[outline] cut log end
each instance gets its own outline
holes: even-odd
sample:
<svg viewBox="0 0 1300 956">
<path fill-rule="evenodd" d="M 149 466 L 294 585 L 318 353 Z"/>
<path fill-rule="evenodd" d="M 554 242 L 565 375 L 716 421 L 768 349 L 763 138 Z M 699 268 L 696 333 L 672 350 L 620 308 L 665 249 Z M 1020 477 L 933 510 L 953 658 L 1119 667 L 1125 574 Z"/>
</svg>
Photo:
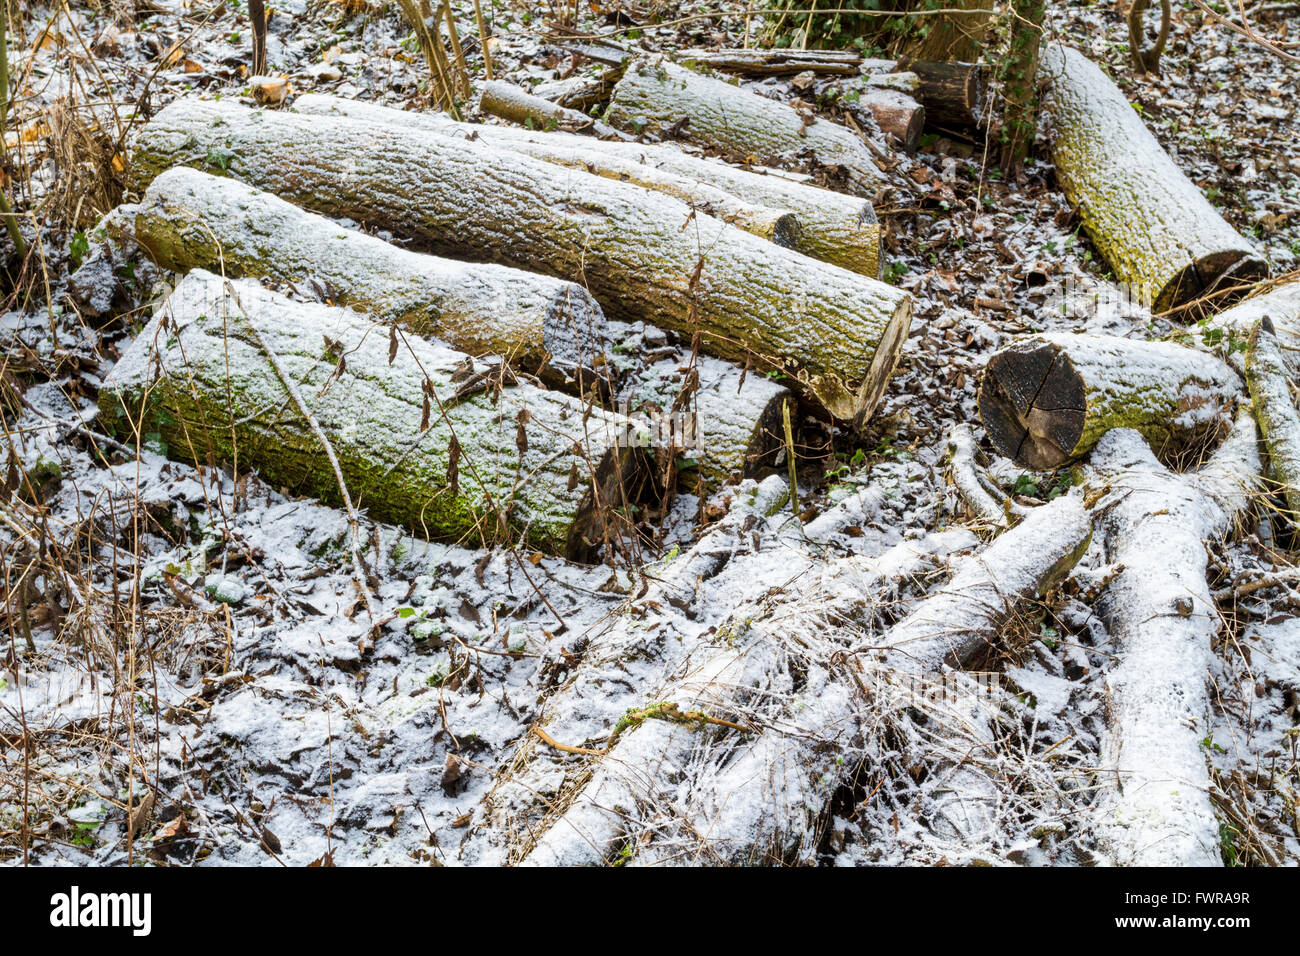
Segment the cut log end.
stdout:
<svg viewBox="0 0 1300 956">
<path fill-rule="evenodd" d="M 1266 278 L 1268 273 L 1267 264 L 1261 259 L 1240 249 L 1229 249 L 1212 253 L 1195 260 L 1174 276 L 1160 292 L 1154 304 L 1155 312 L 1165 312 L 1185 306 L 1204 296 L 1216 296 L 1215 308 L 1223 307 L 1225 298 L 1234 298 L 1242 294 L 1252 285 Z"/>
<path fill-rule="evenodd" d="M 1069 460 L 1082 435 L 1086 416 L 1086 395 L 1082 378 L 1057 345 L 1032 340 L 1024 346 L 1005 350 L 990 360 L 979 391 L 978 405 L 981 421 L 997 449 L 1021 466 L 1033 470 L 1051 470 Z"/>
</svg>

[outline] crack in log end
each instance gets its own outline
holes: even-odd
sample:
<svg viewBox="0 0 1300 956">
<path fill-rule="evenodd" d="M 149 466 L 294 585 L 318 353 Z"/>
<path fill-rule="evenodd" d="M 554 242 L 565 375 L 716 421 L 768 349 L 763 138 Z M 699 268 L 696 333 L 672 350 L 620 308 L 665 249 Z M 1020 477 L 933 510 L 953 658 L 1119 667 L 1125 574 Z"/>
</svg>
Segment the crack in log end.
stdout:
<svg viewBox="0 0 1300 956">
<path fill-rule="evenodd" d="M 1082 378 L 1056 345 L 1035 340 L 1013 346 L 994 356 L 988 364 L 978 395 L 979 416 L 995 446 L 1019 465 L 1037 471 L 1053 469 L 1068 460 L 1082 435 L 1085 421 L 1085 391 Z"/>
<path fill-rule="evenodd" d="M 1182 270 L 1161 289 L 1153 306 L 1153 311 L 1160 313 L 1175 311 L 1190 305 L 1202 297 L 1213 296 L 1215 301 L 1205 307 L 1207 312 L 1219 310 L 1244 295 L 1251 286 L 1267 278 L 1268 273 L 1267 264 L 1260 258 L 1235 250 L 1226 250 L 1205 256 L 1191 263 Z"/>
</svg>

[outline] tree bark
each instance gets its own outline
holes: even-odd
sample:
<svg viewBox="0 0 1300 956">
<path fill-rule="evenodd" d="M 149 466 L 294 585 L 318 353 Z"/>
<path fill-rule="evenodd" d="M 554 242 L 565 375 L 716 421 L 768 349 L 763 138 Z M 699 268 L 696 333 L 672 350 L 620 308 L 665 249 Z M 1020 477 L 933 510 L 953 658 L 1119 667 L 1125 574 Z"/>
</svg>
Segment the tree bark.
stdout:
<svg viewBox="0 0 1300 956">
<path fill-rule="evenodd" d="M 1213 734 L 1206 721 L 1212 705 L 1206 676 L 1214 670 L 1213 643 L 1221 621 L 1206 581 L 1209 544 L 1227 533 L 1249 501 L 1259 470 L 1255 427 L 1249 410 L 1243 408 L 1229 437 L 1199 473 L 1177 477 L 1158 463 L 1138 433 L 1121 428 L 1111 432 L 1099 444 L 1089 464 L 1090 482 L 1113 489 L 1099 504 L 1099 533 L 1106 560 L 1120 570 L 1097 604 L 1119 662 L 1109 673 L 1111 737 L 1103 742 L 1100 805 L 1104 825 L 1100 838 L 1116 864 L 1146 866 L 1221 866 L 1219 827 L 1208 793 L 1210 783 L 1203 740 Z"/>
<path fill-rule="evenodd" d="M 1053 43 L 1044 47 L 1038 76 L 1047 84 L 1041 103 L 1049 117 L 1051 152 L 1060 184 L 1090 236 L 1121 282 L 1128 284 L 1137 299 L 1159 311 L 1171 310 L 1208 293 L 1221 292 L 1265 276 L 1266 266 L 1253 246 L 1229 226 L 1161 147 L 1122 92 L 1092 63 L 1078 51 Z"/>
<path fill-rule="evenodd" d="M 165 444 L 167 453 L 201 465 L 225 461 L 256 468 L 269 483 L 338 504 L 343 494 L 317 440 L 294 405 L 287 374 L 332 445 L 353 502 L 376 519 L 400 523 L 427 537 L 516 544 L 580 558 L 617 531 L 613 509 L 627 504 L 623 489 L 633 489 L 639 474 L 623 420 L 563 395 L 524 384 L 502 384 L 490 368 L 461 353 L 393 332 L 393 339 L 353 312 L 294 302 L 247 279 L 230 282 L 198 269 L 183 280 L 108 376 L 99 394 L 100 419 L 111 432 L 129 442 L 153 440 Z"/>
<path fill-rule="evenodd" d="M 1213 356 L 1176 344 L 1087 335 L 1055 334 L 1019 341 L 990 357 L 981 383 L 978 401 L 980 418 L 998 452 L 1031 470 L 1051 470 L 1087 452 L 1108 429 L 1127 426 L 1142 432 L 1166 460 L 1197 450 L 1225 435 L 1234 407 L 1242 393 L 1240 380 L 1233 370 Z"/>
<path fill-rule="evenodd" d="M 340 225 L 238 181 L 177 166 L 154 179 L 138 205 L 122 206 L 109 219 L 109 229 L 138 242 L 163 268 L 183 272 L 197 267 L 233 276 L 256 276 L 305 286 L 314 281 L 331 300 L 388 323 L 402 324 L 420 336 L 436 336 L 455 348 L 475 356 L 498 355 L 553 382 L 591 385 L 591 371 L 604 365 L 607 355 L 605 320 L 599 305 L 581 285 L 493 264 L 470 264 L 412 252 Z"/>
<path fill-rule="evenodd" d="M 335 118 L 330 121 L 283 112 L 256 112 L 228 104 L 178 100 L 159 113 L 138 135 L 131 171 L 141 188 L 173 164 L 220 170 L 310 209 L 398 229 L 435 251 L 493 260 L 567 279 L 581 278 L 609 314 L 699 336 L 702 348 L 721 357 L 781 371 L 829 415 L 856 430 L 864 427 L 897 361 L 910 324 L 911 298 L 900 290 L 768 243 L 658 193 L 442 135 Z"/>
<path fill-rule="evenodd" d="M 793 108 L 715 78 L 704 76 L 657 57 L 630 63 L 612 96 L 605 118 L 617 127 L 664 136 L 682 135 L 703 146 L 748 161 L 776 165 L 797 164 L 810 154 L 814 165 L 841 167 L 849 187 L 859 195 L 870 195 L 883 179 L 865 143 L 847 128 L 825 121 L 811 121 Z"/>
<path fill-rule="evenodd" d="M 880 228 L 870 202 L 789 178 L 774 171 L 754 171 L 692 156 L 671 145 L 621 144 L 556 132 L 538 132 L 516 128 L 456 123 L 437 113 L 414 113 L 321 94 L 307 94 L 296 99 L 293 109 L 306 114 L 345 116 L 361 120 L 407 126 L 471 139 L 480 138 L 486 142 L 545 160 L 575 151 L 596 152 L 611 158 L 599 162 L 599 169 L 616 168 L 615 160 L 634 162 L 715 187 L 745 202 L 795 214 L 799 226 L 794 248 L 810 256 L 879 279 Z"/>
</svg>

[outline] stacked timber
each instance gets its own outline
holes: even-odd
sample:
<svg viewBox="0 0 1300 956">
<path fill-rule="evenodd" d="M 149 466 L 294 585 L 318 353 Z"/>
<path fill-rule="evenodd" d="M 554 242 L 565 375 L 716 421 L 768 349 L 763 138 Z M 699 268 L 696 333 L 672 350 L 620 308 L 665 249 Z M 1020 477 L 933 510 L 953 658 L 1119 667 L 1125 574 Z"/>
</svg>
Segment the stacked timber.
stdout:
<svg viewBox="0 0 1300 956">
<path fill-rule="evenodd" d="M 478 143 L 386 125 L 246 109 L 231 104 L 178 100 L 159 113 L 139 134 L 130 172 L 141 189 L 173 165 L 226 173 L 314 211 L 399 230 L 436 253 L 499 261 L 568 280 L 581 278 L 607 312 L 699 338 L 701 348 L 720 357 L 786 373 L 807 397 L 837 420 L 861 430 L 874 409 L 898 359 L 910 324 L 911 298 L 901 290 L 785 249 L 703 214 L 677 199 L 630 184 L 567 169 Z"/>
<path fill-rule="evenodd" d="M 343 117 L 429 131 L 484 142 L 550 162 L 580 168 L 610 178 L 622 179 L 703 205 L 705 211 L 747 229 L 745 218 L 732 219 L 728 207 L 744 210 L 745 205 L 792 214 L 797 223 L 792 242 L 793 248 L 808 255 L 877 279 L 880 274 L 880 226 L 869 201 L 816 186 L 792 174 L 755 167 L 741 168 L 693 156 L 672 145 L 607 142 L 565 133 L 455 122 L 439 112 L 414 113 L 324 94 L 307 94 L 295 100 L 294 109 L 305 114 Z M 701 186 L 711 187 L 732 198 L 722 201 Z M 635 167 L 648 167 L 664 175 L 657 178 Z M 526 102 L 542 101 L 537 96 Z"/>
</svg>

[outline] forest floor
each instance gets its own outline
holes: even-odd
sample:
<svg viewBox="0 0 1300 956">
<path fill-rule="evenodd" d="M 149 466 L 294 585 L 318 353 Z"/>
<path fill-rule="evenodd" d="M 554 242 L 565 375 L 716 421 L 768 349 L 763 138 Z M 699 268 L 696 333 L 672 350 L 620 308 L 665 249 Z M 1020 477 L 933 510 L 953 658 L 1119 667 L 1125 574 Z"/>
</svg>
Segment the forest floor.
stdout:
<svg viewBox="0 0 1300 956">
<path fill-rule="evenodd" d="M 18 98 L 8 131 L 18 208 L 38 212 L 40 264 L 0 318 L 6 373 L 23 395 L 4 409 L 10 461 L 47 476 L 38 521 L 26 526 L 3 510 L 8 629 L 0 654 L 0 863 L 497 864 L 513 858 L 484 801 L 591 632 L 684 550 L 739 492 L 726 487 L 704 502 L 684 494 L 644 537 L 642 552 L 586 567 L 554 558 L 426 542 L 392 526 L 365 524 L 383 629 L 369 651 L 346 551 L 347 515 L 310 499 L 289 498 L 251 476 L 179 464 L 149 449 L 104 463 L 84 440 L 100 383 L 140 326 L 141 313 L 96 329 L 65 302 L 68 279 L 129 146 L 130 127 L 181 95 L 245 97 L 250 30 L 239 1 L 152 0 L 134 27 L 114 26 L 88 4 L 33 4 L 9 42 Z M 799 424 L 799 519 L 782 511 L 749 529 L 698 611 L 674 625 L 700 632 L 755 614 L 834 556 L 874 553 L 964 521 L 944 468 L 951 427 L 976 420 L 975 393 L 986 358 L 1021 334 L 1085 330 L 1145 338 L 1171 337 L 1181 326 L 1124 300 L 1042 161 L 1031 158 L 1022 182 L 1006 180 L 981 143 L 927 134 L 914 157 L 896 152 L 874 206 L 885 227 L 885 277 L 916 297 L 915 315 L 903 359 L 864 442 L 852 443 L 812 418 Z M 975 846 L 934 834 L 923 790 L 864 771 L 828 797 L 819 843 L 799 860 L 821 864 L 1104 863 L 1094 832 L 1110 638 L 1076 582 L 1067 582 L 1020 620 L 996 659 L 1009 727 L 997 759 L 1013 788 L 997 834 Z M 1162 144 L 1236 229 L 1255 240 L 1276 277 L 1300 268 L 1300 69 L 1179 5 L 1161 77 L 1135 77 L 1128 67 L 1125 22 L 1112 4 L 1052 4 L 1047 29 L 1077 45 L 1115 77 Z M 1202 727 L 1227 863 L 1300 863 L 1300 593 L 1283 573 L 1273 587 L 1248 587 L 1295 561 L 1254 525 L 1211 556 L 1224 627 L 1212 674 L 1215 702 Z M 397 13 L 353 3 L 282 0 L 270 20 L 268 66 L 303 90 L 417 107 L 427 70 Z M 497 77 L 529 86 L 574 70 L 572 53 L 546 39 L 541 16 L 487 3 Z M 719 4 L 726 14 L 657 26 L 593 17 L 582 25 L 634 50 L 737 45 L 746 33 L 742 3 Z M 1033 475 L 995 459 L 992 473 L 1029 505 L 1067 490 L 1071 474 Z M 18 590 L 18 544 L 33 537 L 64 561 L 62 583 L 47 569 Z M 835 506 L 853 513 L 828 540 L 812 541 L 799 528 Z M 1300 36 L 1300 8 L 1284 4 L 1264 15 L 1271 35 Z M 457 4 L 472 69 L 481 67 L 471 4 Z M 627 682 L 627 710 L 655 701 L 653 683 Z M 647 343 L 644 328 L 621 329 L 633 366 Z M 156 274 L 123 277 L 143 308 Z M 799 95 L 787 81 L 758 84 L 779 99 Z M 94 115 L 105 135 L 82 138 Z"/>
</svg>

